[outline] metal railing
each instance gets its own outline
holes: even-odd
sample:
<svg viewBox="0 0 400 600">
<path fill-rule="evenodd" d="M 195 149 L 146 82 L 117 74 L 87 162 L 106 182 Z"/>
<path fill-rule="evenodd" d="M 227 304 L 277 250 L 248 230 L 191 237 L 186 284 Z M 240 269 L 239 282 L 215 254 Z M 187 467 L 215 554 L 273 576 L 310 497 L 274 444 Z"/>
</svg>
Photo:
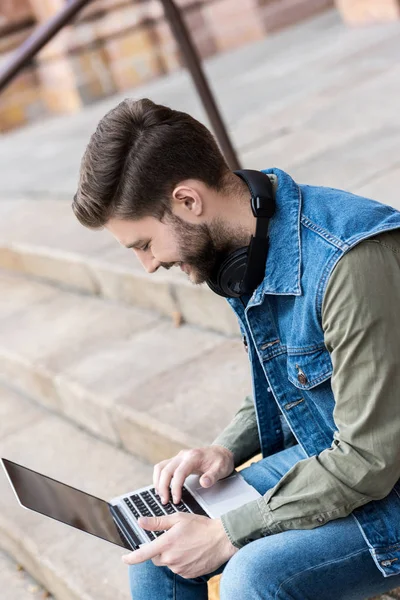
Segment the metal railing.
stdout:
<svg viewBox="0 0 400 600">
<path fill-rule="evenodd" d="M 180 11 L 173 0 L 160 0 L 173 34 L 179 46 L 183 58 L 188 68 L 197 91 L 226 160 L 232 170 L 239 169 L 240 165 L 220 112 L 206 77 L 198 54 Z M 8 63 L 0 72 L 0 92 L 4 89 L 47 43 L 87 5 L 96 0 L 70 0 L 63 9 L 47 22 L 37 28 L 15 52 Z"/>
</svg>

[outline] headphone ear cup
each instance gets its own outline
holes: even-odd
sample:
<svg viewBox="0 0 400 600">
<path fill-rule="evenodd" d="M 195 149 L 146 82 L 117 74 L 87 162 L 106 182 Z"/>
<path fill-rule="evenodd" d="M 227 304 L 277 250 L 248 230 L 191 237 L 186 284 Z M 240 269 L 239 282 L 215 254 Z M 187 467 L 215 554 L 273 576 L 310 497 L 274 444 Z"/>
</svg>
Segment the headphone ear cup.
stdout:
<svg viewBox="0 0 400 600">
<path fill-rule="evenodd" d="M 223 297 L 240 297 L 242 293 L 241 290 L 241 284 L 246 270 L 248 250 L 248 246 L 237 250 L 229 255 L 222 263 L 219 268 L 207 282 L 212 291 Z"/>
</svg>

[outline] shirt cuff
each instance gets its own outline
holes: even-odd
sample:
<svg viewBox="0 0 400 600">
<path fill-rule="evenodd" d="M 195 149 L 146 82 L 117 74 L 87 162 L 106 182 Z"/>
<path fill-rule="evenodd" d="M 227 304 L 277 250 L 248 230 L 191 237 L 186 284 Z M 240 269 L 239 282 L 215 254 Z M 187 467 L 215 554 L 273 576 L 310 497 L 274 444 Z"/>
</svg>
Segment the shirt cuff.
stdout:
<svg viewBox="0 0 400 600">
<path fill-rule="evenodd" d="M 240 548 L 257 539 L 283 531 L 279 523 L 274 522 L 271 511 L 267 505 L 264 497 L 262 497 L 222 515 L 221 520 L 225 531 L 230 541 L 235 547 Z"/>
<path fill-rule="evenodd" d="M 245 419 L 241 422 L 232 424 L 225 430 L 213 441 L 211 445 L 217 445 L 222 446 L 232 452 L 234 457 L 234 465 L 237 467 L 253 457 L 260 452 L 260 445 L 258 435 L 257 423 Z"/>
</svg>

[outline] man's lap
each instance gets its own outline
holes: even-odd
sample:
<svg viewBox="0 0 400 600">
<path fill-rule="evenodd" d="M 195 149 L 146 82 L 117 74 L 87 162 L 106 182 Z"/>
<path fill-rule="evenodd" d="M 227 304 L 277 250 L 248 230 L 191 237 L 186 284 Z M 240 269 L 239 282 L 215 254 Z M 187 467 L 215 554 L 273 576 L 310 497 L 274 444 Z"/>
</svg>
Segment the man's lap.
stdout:
<svg viewBox="0 0 400 600">
<path fill-rule="evenodd" d="M 270 456 L 253 463 L 241 471 L 241 474 L 249 484 L 253 486 L 262 495 L 277 484 L 284 474 L 288 472 L 292 466 L 301 460 L 307 458 L 306 455 L 299 445 L 296 445 Z"/>
<path fill-rule="evenodd" d="M 223 573 L 220 588 L 221 600 L 232 600 L 236 598 L 243 600 L 350 600 L 360 600 L 392 589 L 400 585 L 400 576 L 384 578 L 373 561 L 365 541 L 353 516 L 336 520 L 312 530 L 291 530 L 252 542 L 237 552 L 228 563 L 217 571 Z M 207 597 L 206 581 L 216 573 L 192 580 L 186 580 L 171 573 L 168 569 L 156 567 L 150 562 L 130 568 L 132 599 L 156 598 L 161 586 L 171 592 L 164 596 L 174 600 L 190 598 L 202 600 Z M 262 494 L 275 485 L 284 474 L 298 461 L 307 457 L 299 446 L 295 446 L 254 463 L 241 471 L 244 478 Z M 144 591 L 145 583 L 154 589 Z"/>
<path fill-rule="evenodd" d="M 231 600 L 236 597 L 245 600 L 360 600 L 388 591 L 400 585 L 400 577 L 384 578 L 373 561 L 365 541 L 353 517 L 349 517 L 332 521 L 314 530 L 291 530 L 255 541 L 241 549 L 226 565 L 221 582 L 221 600 Z"/>
</svg>

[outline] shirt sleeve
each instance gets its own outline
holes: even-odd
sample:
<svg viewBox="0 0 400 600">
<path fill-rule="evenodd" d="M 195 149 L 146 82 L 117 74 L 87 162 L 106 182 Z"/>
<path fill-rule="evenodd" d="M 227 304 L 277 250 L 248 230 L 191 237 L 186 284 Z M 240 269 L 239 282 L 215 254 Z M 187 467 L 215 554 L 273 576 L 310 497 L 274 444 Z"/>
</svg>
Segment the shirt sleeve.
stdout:
<svg viewBox="0 0 400 600">
<path fill-rule="evenodd" d="M 334 417 L 336 428 L 331 446 L 318 455 L 300 461 L 270 490 L 261 498 L 223 515 L 222 520 L 226 533 L 235 546 L 240 547 L 257 538 L 291 529 L 312 529 L 331 520 L 347 516 L 357 507 L 386 496 L 400 477 L 399 393 L 400 385 L 400 231 L 385 233 L 360 243 L 339 260 L 329 280 L 324 298 L 322 320 L 326 347 L 330 351 L 333 367 L 331 383 L 335 400 Z"/>
<path fill-rule="evenodd" d="M 254 404 L 251 396 L 247 396 L 231 422 L 214 441 L 211 445 L 220 445 L 230 450 L 234 456 L 234 464 L 236 468 L 247 460 L 251 458 L 260 451 L 260 445 L 257 421 Z"/>
</svg>

